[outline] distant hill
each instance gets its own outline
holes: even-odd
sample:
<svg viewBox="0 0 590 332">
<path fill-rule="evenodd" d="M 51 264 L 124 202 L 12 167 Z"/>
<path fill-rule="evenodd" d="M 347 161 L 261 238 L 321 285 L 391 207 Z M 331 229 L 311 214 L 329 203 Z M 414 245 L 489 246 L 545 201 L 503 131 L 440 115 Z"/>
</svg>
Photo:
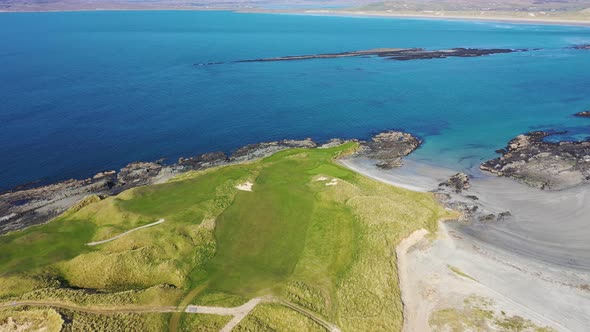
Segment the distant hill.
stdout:
<svg viewBox="0 0 590 332">
<path fill-rule="evenodd" d="M 373 0 L 191 0 L 77 0 L 0 0 L 0 11 L 43 11 L 68 10 L 122 9 L 204 9 L 251 9 L 256 8 L 260 9 L 269 8 L 310 8 L 331 7 L 335 6 L 342 7 L 349 7 L 365 5 L 375 1 Z"/>
</svg>

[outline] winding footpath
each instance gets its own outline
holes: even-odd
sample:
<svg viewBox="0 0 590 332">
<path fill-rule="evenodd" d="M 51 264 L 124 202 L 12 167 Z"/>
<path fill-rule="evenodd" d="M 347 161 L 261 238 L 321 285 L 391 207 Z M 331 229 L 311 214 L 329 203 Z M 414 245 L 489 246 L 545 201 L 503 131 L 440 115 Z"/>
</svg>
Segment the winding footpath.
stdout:
<svg viewBox="0 0 590 332">
<path fill-rule="evenodd" d="M 161 219 L 153 223 L 138 227 L 125 232 L 109 239 L 93 242 L 87 243 L 86 245 L 90 246 L 94 246 L 110 242 L 129 234 L 138 230 L 154 226 L 162 223 L 165 222 L 165 219 Z"/>
<path fill-rule="evenodd" d="M 267 302 L 272 300 L 269 298 L 255 298 L 240 306 L 231 308 L 223 307 L 212 307 L 204 306 L 190 305 L 186 308 L 185 312 L 189 313 L 212 314 L 216 315 L 233 316 L 233 317 L 219 332 L 230 332 L 236 326 L 259 304 L 263 302 Z"/>
</svg>

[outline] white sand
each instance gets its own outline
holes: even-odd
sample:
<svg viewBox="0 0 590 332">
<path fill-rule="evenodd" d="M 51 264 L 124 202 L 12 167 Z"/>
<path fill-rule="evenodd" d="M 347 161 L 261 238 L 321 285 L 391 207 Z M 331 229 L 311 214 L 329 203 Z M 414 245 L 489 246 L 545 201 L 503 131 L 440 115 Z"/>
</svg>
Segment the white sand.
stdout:
<svg viewBox="0 0 590 332">
<path fill-rule="evenodd" d="M 251 192 L 252 191 L 253 183 L 249 181 L 246 182 L 235 186 L 236 189 L 243 191 L 247 191 Z"/>
</svg>

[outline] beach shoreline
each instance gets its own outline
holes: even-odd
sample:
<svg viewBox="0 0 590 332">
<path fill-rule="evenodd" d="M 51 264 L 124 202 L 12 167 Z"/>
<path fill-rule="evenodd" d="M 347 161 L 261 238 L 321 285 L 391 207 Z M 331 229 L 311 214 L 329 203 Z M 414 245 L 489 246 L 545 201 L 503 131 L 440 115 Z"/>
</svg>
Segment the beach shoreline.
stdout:
<svg viewBox="0 0 590 332">
<path fill-rule="evenodd" d="M 440 202 L 449 208 L 471 201 L 478 205 L 477 213 L 464 215 L 456 220 L 439 222 L 438 233 L 423 240 L 415 239 L 408 246 L 398 248 L 400 284 L 404 301 L 404 316 L 409 319 L 405 326 L 424 326 L 424 322 L 436 323 L 437 313 L 452 310 L 469 316 L 471 308 L 464 304 L 477 298 L 476 310 L 483 308 L 492 311 L 498 320 L 508 319 L 512 316 L 522 317 L 539 326 L 548 326 L 561 331 L 582 331 L 590 322 L 590 303 L 588 286 L 590 282 L 590 246 L 584 244 L 589 232 L 584 216 L 589 212 L 590 186 L 586 185 L 559 191 L 546 191 L 524 185 L 513 180 L 484 173 L 472 177 L 470 187 L 459 194 L 441 190 L 440 181 L 455 171 L 405 159 L 402 168 L 390 170 L 379 169 L 370 160 L 349 158 L 340 163 L 362 175 L 402 188 L 424 192 L 431 192 L 439 198 L 450 195 L 451 199 Z M 493 213 L 497 216 L 509 211 L 508 217 L 482 221 L 479 217 Z M 555 312 L 545 304 L 551 301 L 562 310 Z M 571 315 L 562 312 L 576 313 Z"/>
<path fill-rule="evenodd" d="M 518 18 L 499 16 L 488 16 L 484 17 L 480 16 L 464 15 L 440 15 L 416 13 L 409 13 L 357 11 L 338 11 L 316 10 L 280 11 L 269 11 L 259 10 L 245 11 L 241 10 L 236 12 L 245 13 L 250 13 L 296 15 L 313 16 L 342 17 L 375 18 L 406 19 L 436 20 L 439 21 L 462 21 L 473 22 L 506 23 L 516 24 L 535 25 L 568 26 L 590 27 L 590 21 L 572 19 L 572 20 L 560 18 L 556 19 L 540 18 Z"/>
<path fill-rule="evenodd" d="M 63 8 L 0 10 L 0 14 L 9 13 L 45 13 L 78 12 L 143 11 L 228 11 L 245 14 L 264 14 L 287 15 L 319 16 L 336 17 L 382 18 L 401 19 L 416 19 L 450 21 L 488 22 L 536 25 L 546 25 L 590 27 L 590 21 L 559 18 L 555 19 L 541 18 L 518 18 L 499 16 L 486 16 L 486 17 L 467 15 L 440 15 L 417 13 L 380 12 L 360 11 L 338 11 L 305 9 L 291 10 L 272 10 L 260 8 L 223 7 L 215 8 L 173 7 L 135 7 L 123 6 L 121 7 L 89 8 Z"/>
</svg>

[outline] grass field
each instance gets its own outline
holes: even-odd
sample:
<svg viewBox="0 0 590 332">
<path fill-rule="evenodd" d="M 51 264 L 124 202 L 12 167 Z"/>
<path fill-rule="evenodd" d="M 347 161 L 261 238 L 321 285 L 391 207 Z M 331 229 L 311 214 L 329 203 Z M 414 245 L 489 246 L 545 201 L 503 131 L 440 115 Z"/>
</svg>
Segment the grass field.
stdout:
<svg viewBox="0 0 590 332">
<path fill-rule="evenodd" d="M 23 299 L 59 301 L 81 305 L 98 305 L 105 308 L 122 305 L 157 306 L 194 304 L 231 307 L 239 305 L 254 297 L 270 295 L 290 302 L 347 331 L 364 330 L 401 330 L 402 310 L 395 261 L 395 245 L 417 228 L 435 229 L 437 220 L 449 214 L 435 202 L 431 194 L 411 192 L 371 180 L 339 165 L 332 159 L 356 149 L 356 143 L 348 143 L 335 148 L 286 150 L 258 161 L 184 174 L 165 184 L 136 188 L 99 201 L 95 198 L 49 223 L 0 237 L 0 297 L 3 301 Z M 238 325 L 237 330 L 267 329 L 294 330 L 324 328 L 307 317 L 280 304 L 265 304 L 258 307 Z M 173 330 L 217 330 L 230 319 L 226 316 L 183 314 L 127 314 L 143 328 L 149 325 L 158 330 L 170 322 Z M 107 330 L 121 323 L 117 316 L 98 320 L 88 314 L 76 313 L 68 326 L 91 326 Z M 167 222 L 134 232 L 108 243 L 90 247 L 85 243 L 107 239 L 133 228 L 151 223 L 162 218 Z M 252 191 L 239 191 L 235 186 L 248 181 L 254 183 Z"/>
</svg>

